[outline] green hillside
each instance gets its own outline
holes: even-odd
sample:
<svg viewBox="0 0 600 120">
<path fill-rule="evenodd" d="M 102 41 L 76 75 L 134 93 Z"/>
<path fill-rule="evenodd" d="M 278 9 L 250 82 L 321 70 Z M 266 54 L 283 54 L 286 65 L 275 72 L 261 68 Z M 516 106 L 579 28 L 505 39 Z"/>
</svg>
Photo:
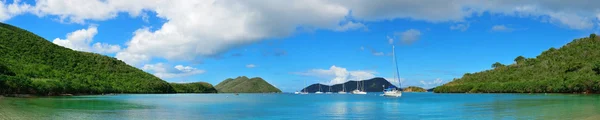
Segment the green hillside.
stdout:
<svg viewBox="0 0 600 120">
<path fill-rule="evenodd" d="M 508 65 L 497 63 L 492 64 L 493 69 L 470 74 L 470 73 L 465 74 L 462 78 L 454 80 L 442 86 L 435 88 L 434 92 L 456 92 L 465 93 L 463 92 L 482 93 L 600 93 L 600 38 L 594 34 L 586 38 L 577 39 L 558 49 L 551 48 L 535 58 L 525 58 L 520 56 L 515 59 L 515 63 Z"/>
<path fill-rule="evenodd" d="M 174 90 L 178 93 L 217 93 L 217 91 L 213 86 L 212 84 L 204 82 L 194 82 L 192 83 L 170 83 Z"/>
<path fill-rule="evenodd" d="M 98 54 L 76 51 L 56 45 L 43 38 L 25 30 L 6 24 L 0 23 L 0 94 L 29 94 L 50 95 L 63 94 L 67 93 L 72 94 L 88 94 L 111 93 L 170 93 L 174 92 L 173 88 L 166 82 L 154 76 L 114 58 Z"/>
<path fill-rule="evenodd" d="M 250 79 L 244 76 L 241 76 L 234 79 L 229 78 L 216 85 L 215 88 L 221 93 L 264 93 L 277 92 L 281 92 L 279 89 L 273 86 L 261 78 L 259 77 L 252 78 Z"/>
<path fill-rule="evenodd" d="M 427 90 L 423 88 L 415 86 L 410 86 L 408 87 L 403 89 L 404 92 L 427 92 Z"/>
</svg>

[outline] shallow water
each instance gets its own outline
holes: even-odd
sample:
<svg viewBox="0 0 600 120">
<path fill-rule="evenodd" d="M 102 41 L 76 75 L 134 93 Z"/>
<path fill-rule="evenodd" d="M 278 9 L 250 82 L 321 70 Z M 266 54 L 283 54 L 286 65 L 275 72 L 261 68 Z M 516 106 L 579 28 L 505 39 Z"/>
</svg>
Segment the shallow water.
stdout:
<svg viewBox="0 0 600 120">
<path fill-rule="evenodd" d="M 0 119 L 309 119 L 313 120 L 320 119 L 595 119 L 600 119 L 600 95 L 543 94 L 446 94 L 424 93 L 405 93 L 399 98 L 389 98 L 378 95 L 382 93 L 370 93 L 366 95 L 311 94 L 307 95 L 283 94 L 241 94 L 237 96 L 232 94 L 146 94 L 102 96 L 51 97 L 47 98 L 0 98 Z"/>
</svg>

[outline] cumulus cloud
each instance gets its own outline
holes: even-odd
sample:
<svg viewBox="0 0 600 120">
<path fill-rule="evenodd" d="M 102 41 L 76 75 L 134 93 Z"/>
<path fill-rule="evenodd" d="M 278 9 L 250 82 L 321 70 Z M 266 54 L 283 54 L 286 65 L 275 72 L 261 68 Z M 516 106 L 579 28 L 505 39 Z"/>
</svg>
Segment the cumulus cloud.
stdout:
<svg viewBox="0 0 600 120">
<path fill-rule="evenodd" d="M 113 45 L 104 43 L 100 43 L 98 42 L 94 44 L 91 47 L 90 45 L 93 41 L 94 36 L 98 33 L 97 26 L 93 25 L 91 26 L 90 26 L 86 29 L 81 29 L 67 34 L 65 39 L 55 38 L 53 41 L 55 44 L 75 50 L 80 51 L 90 52 L 105 53 L 114 53 L 120 51 L 121 49 L 119 45 Z"/>
<path fill-rule="evenodd" d="M 125 12 L 130 14 L 130 16 L 138 16 L 144 9 L 148 9 L 154 7 L 156 3 L 150 1 L 140 0 L 130 0 L 126 1 L 118 0 L 91 0 L 87 1 L 75 0 L 36 0 L 36 6 L 31 8 L 32 13 L 42 17 L 51 15 L 58 17 L 60 21 L 64 22 L 83 23 L 87 20 L 98 20 L 98 21 L 111 19 L 116 17 L 119 12 Z"/>
<path fill-rule="evenodd" d="M 373 71 L 369 71 L 361 70 L 350 71 L 345 68 L 341 67 L 337 67 L 336 65 L 332 66 L 328 69 L 314 69 L 304 72 L 297 72 L 292 74 L 294 74 L 307 76 L 311 76 L 329 80 L 329 84 L 336 84 L 343 83 L 350 80 L 363 80 L 367 79 L 374 78 L 377 73 L 377 72 Z"/>
<path fill-rule="evenodd" d="M 407 30 L 403 32 L 397 32 L 393 34 L 398 37 L 399 37 L 402 42 L 406 44 L 410 44 L 416 41 L 420 38 L 421 34 L 422 33 L 418 30 L 414 29 L 411 29 Z"/>
<path fill-rule="evenodd" d="M 451 31 L 452 30 L 456 30 L 465 31 L 470 27 L 470 24 L 457 24 L 450 26 Z"/>
<path fill-rule="evenodd" d="M 22 14 L 28 12 L 31 8 L 32 7 L 28 4 L 22 3 L 21 4 L 19 0 L 14 0 L 13 3 L 6 3 L 6 1 L 0 1 L 0 21 L 4 21 L 9 19 L 17 15 Z"/>
<path fill-rule="evenodd" d="M 200 70 L 196 68 L 189 66 L 177 65 L 173 67 L 169 67 L 169 66 L 162 63 L 157 63 L 155 64 L 147 64 L 142 67 L 143 70 L 151 72 L 156 76 L 163 79 L 172 78 L 182 77 L 194 75 L 201 74 L 205 72 L 204 70 Z"/>
<path fill-rule="evenodd" d="M 245 66 L 248 68 L 253 68 L 257 66 L 253 64 L 249 64 Z"/>
<path fill-rule="evenodd" d="M 141 0 L 37 0 L 35 6 L 31 6 L 24 4 L 17 4 L 12 8 L 3 1 L 0 10 L 0 20 L 10 18 L 15 15 L 29 12 L 42 17 L 57 17 L 62 21 L 78 23 L 84 23 L 88 21 L 101 21 L 114 18 L 121 13 L 126 13 L 133 17 L 144 17 L 145 12 L 155 12 L 157 17 L 166 20 L 157 30 L 141 28 L 134 32 L 134 36 L 126 43 L 127 47 L 115 56 L 131 64 L 143 62 L 156 57 L 181 60 L 194 60 L 206 56 L 214 56 L 222 53 L 234 47 L 245 45 L 271 38 L 285 37 L 295 33 L 297 29 L 315 30 L 320 29 L 336 31 L 342 31 L 366 28 L 363 23 L 377 21 L 400 19 L 408 19 L 435 23 L 444 22 L 463 22 L 468 18 L 485 13 L 529 18 L 566 27 L 572 29 L 584 30 L 593 28 L 600 10 L 597 6 L 600 2 L 595 0 L 574 1 L 544 0 L 529 0 L 525 1 L 503 0 L 480 1 L 476 0 L 413 1 L 380 1 L 376 2 L 359 0 L 343 0 L 321 1 L 313 0 L 279 1 L 275 0 L 266 2 L 260 1 L 230 0 L 226 1 L 208 0 L 197 1 Z M 408 41 L 414 41 L 421 35 L 420 31 L 415 30 L 407 33 L 406 38 L 400 37 Z M 453 28 L 459 30 L 467 30 L 467 26 L 458 25 Z"/>
<path fill-rule="evenodd" d="M 493 27 L 492 25 L 491 31 L 500 32 L 506 32 L 511 31 L 514 29 L 504 26 L 506 25 L 494 25 Z"/>
<path fill-rule="evenodd" d="M 221 53 L 233 47 L 256 42 L 267 38 L 282 37 L 290 35 L 299 27 L 310 29 L 347 30 L 361 25 L 351 22 L 342 26 L 338 25 L 347 13 L 347 9 L 339 5 L 326 3 L 328 1 L 272 1 L 268 2 L 248 1 L 159 1 L 157 5 L 160 9 L 154 9 L 160 17 L 168 20 L 162 27 L 155 31 L 145 28 L 139 30 L 134 33 L 134 37 L 128 42 L 128 46 L 123 53 L 156 57 L 162 57 L 167 59 L 190 60 L 196 59 L 203 56 L 213 56 Z M 118 54 L 116 57 L 134 65 L 133 61 L 140 61 L 138 60 L 129 60 L 125 57 Z M 276 56 L 286 55 L 286 51 L 273 53 Z"/>
</svg>

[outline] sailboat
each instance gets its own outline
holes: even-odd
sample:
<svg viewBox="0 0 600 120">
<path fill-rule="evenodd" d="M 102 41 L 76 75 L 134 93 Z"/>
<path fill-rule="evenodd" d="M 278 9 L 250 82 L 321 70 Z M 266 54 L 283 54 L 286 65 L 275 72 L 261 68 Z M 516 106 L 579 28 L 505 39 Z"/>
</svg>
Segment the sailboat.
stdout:
<svg viewBox="0 0 600 120">
<path fill-rule="evenodd" d="M 346 94 L 345 89 L 345 83 L 342 83 L 343 87 L 342 91 L 339 91 L 338 94 Z"/>
<path fill-rule="evenodd" d="M 390 97 L 400 97 L 402 94 L 401 90 L 399 88 L 395 88 L 391 86 L 388 87 L 388 88 L 384 90 L 384 92 L 383 96 Z M 395 67 L 395 72 L 393 80 L 398 80 L 398 87 L 402 86 L 401 85 L 400 80 L 396 78 L 399 78 L 398 69 L 397 63 L 395 55 L 395 46 L 392 46 L 393 50 L 392 54 L 393 56 L 393 60 Z"/>
<path fill-rule="evenodd" d="M 315 91 L 315 94 L 322 94 L 321 89 L 321 84 L 318 84 L 319 89 L 316 93 Z"/>
<path fill-rule="evenodd" d="M 353 93 L 351 94 L 368 94 L 366 92 L 359 89 L 359 82 L 361 81 L 357 81 L 357 88 L 351 92 Z M 364 85 L 362 86 L 364 87 Z M 362 89 L 364 90 L 364 88 Z"/>
<path fill-rule="evenodd" d="M 306 88 L 307 87 L 303 88 L 303 91 L 299 93 L 302 94 L 308 94 L 307 90 L 306 92 Z M 305 79 L 304 84 L 306 87 L 306 81 Z"/>
<path fill-rule="evenodd" d="M 329 88 L 328 92 L 325 93 L 328 94 L 332 94 L 331 90 L 332 91 L 331 86 L 330 85 Z"/>
</svg>

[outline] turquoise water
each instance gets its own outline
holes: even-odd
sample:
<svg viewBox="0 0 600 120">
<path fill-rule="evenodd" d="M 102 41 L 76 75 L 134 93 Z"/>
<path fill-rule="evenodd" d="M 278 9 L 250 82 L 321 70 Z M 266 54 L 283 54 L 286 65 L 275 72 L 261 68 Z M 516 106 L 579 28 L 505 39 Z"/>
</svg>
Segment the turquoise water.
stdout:
<svg viewBox="0 0 600 120">
<path fill-rule="evenodd" d="M 378 95 L 381 93 L 371 93 L 367 95 L 310 94 L 306 95 L 284 94 L 241 94 L 237 96 L 232 94 L 151 94 L 129 95 L 99 96 L 57 97 L 45 98 L 0 98 L 0 119 L 309 119 L 313 120 L 322 119 L 600 119 L 600 95 L 540 94 L 446 94 L 424 93 L 405 93 L 401 98 L 387 98 Z"/>
</svg>

